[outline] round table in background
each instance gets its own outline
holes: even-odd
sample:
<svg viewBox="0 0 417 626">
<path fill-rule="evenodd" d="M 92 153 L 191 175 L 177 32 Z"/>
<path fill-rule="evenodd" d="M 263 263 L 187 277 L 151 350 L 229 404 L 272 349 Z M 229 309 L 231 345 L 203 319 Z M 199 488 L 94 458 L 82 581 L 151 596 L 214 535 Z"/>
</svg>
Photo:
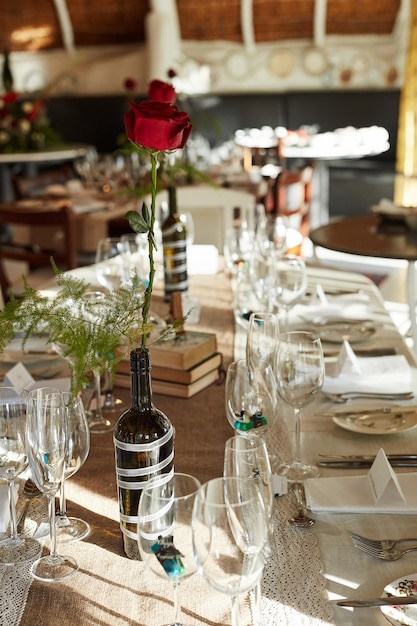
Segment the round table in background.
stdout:
<svg viewBox="0 0 417 626">
<path fill-rule="evenodd" d="M 415 263 L 417 259 L 417 231 L 411 230 L 402 219 L 395 220 L 384 218 L 374 214 L 349 217 L 332 221 L 311 231 L 309 236 L 314 246 L 319 246 L 331 250 L 355 255 L 404 260 L 408 261 L 407 282 L 407 288 L 409 311 L 414 347 L 417 351 L 417 323 L 415 311 L 416 299 L 416 288 Z"/>
</svg>

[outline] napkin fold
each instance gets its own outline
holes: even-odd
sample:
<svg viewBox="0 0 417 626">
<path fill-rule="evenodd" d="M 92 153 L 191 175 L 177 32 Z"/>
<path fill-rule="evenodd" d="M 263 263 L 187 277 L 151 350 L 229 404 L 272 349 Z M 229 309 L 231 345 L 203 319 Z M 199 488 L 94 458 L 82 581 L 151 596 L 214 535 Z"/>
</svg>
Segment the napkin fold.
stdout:
<svg viewBox="0 0 417 626">
<path fill-rule="evenodd" d="M 294 307 L 292 311 L 292 316 L 297 316 L 312 323 L 322 323 L 329 320 L 342 321 L 356 321 L 370 318 L 372 312 L 369 304 L 370 300 L 369 295 L 357 293 L 359 294 L 343 294 L 336 296 L 327 296 L 327 302 L 321 302 L 316 299 L 308 304 L 299 304 Z"/>
<path fill-rule="evenodd" d="M 417 371 L 410 367 L 405 355 L 389 355 L 391 356 L 357 358 L 356 362 L 361 369 L 358 373 L 354 363 L 347 360 L 338 376 L 335 372 L 335 363 L 326 363 L 326 372 L 323 384 L 322 391 L 330 393 L 363 392 L 386 393 L 412 392 L 414 388 L 413 380 L 416 376 Z"/>
<path fill-rule="evenodd" d="M 404 496 L 405 500 L 399 498 L 392 501 L 383 500 L 375 502 L 369 484 L 367 476 L 361 476 L 313 478 L 305 480 L 306 503 L 309 509 L 314 512 L 337 512 L 341 513 L 348 512 L 373 513 L 410 514 L 417 512 L 417 473 L 402 473 L 396 475 Z"/>
</svg>

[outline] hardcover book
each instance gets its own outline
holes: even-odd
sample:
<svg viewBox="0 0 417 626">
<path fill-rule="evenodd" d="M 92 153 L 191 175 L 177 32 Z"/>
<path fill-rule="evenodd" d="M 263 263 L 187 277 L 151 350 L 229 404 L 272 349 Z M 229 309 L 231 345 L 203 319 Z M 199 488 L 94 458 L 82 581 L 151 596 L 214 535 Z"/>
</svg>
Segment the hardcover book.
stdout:
<svg viewBox="0 0 417 626">
<path fill-rule="evenodd" d="M 168 381 L 155 379 L 152 379 L 152 391 L 155 393 L 159 393 L 165 395 L 183 398 L 190 398 L 219 379 L 219 370 L 217 368 L 200 377 L 200 378 L 189 384 Z M 115 375 L 115 385 L 125 388 L 130 388 L 130 376 L 121 373 Z"/>
</svg>

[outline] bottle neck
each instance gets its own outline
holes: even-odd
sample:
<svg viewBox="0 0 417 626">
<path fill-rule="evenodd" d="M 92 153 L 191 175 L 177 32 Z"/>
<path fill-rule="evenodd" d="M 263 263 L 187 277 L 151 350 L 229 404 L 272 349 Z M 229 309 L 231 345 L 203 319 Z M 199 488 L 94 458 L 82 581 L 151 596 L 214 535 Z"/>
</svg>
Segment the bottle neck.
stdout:
<svg viewBox="0 0 417 626">
<path fill-rule="evenodd" d="M 172 216 L 177 215 L 177 197 L 176 188 L 175 186 L 171 186 L 169 187 L 168 188 L 168 200 L 169 216 Z"/>
<path fill-rule="evenodd" d="M 131 383 L 131 404 L 132 408 L 141 409 L 150 409 L 152 406 L 152 397 L 151 378 L 150 374 L 151 368 L 149 349 L 137 348 L 130 353 Z"/>
</svg>

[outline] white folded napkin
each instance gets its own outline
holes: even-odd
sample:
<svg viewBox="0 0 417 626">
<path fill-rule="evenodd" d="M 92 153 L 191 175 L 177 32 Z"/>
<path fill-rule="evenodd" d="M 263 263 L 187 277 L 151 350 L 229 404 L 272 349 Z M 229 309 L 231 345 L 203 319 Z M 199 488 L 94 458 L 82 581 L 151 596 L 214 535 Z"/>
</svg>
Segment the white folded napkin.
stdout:
<svg viewBox="0 0 417 626">
<path fill-rule="evenodd" d="M 331 393 L 360 392 L 390 393 L 411 392 L 414 388 L 413 378 L 416 378 L 417 371 L 410 367 L 404 355 L 392 355 L 380 357 L 368 357 L 356 358 L 360 368 L 360 372 L 355 368 L 355 364 L 348 360 L 344 364 L 341 372 L 337 375 L 334 371 L 335 363 L 326 363 L 326 373 L 322 389 L 326 392 Z"/>
<path fill-rule="evenodd" d="M 399 498 L 391 500 L 387 499 L 375 502 L 366 476 L 359 476 L 314 478 L 305 480 L 306 501 L 309 509 L 314 512 L 326 511 L 331 512 L 391 513 L 402 514 L 417 513 L 417 473 L 398 474 L 397 478 L 406 500 Z"/>
<path fill-rule="evenodd" d="M 299 304 L 294 307 L 292 311 L 292 316 L 315 323 L 325 322 L 327 320 L 348 321 L 350 320 L 355 321 L 365 319 L 369 319 L 371 315 L 371 310 L 369 304 L 369 296 L 365 294 L 344 294 L 337 296 L 328 296 L 326 302 L 320 302 L 315 297 L 314 301 L 308 304 Z"/>
</svg>

